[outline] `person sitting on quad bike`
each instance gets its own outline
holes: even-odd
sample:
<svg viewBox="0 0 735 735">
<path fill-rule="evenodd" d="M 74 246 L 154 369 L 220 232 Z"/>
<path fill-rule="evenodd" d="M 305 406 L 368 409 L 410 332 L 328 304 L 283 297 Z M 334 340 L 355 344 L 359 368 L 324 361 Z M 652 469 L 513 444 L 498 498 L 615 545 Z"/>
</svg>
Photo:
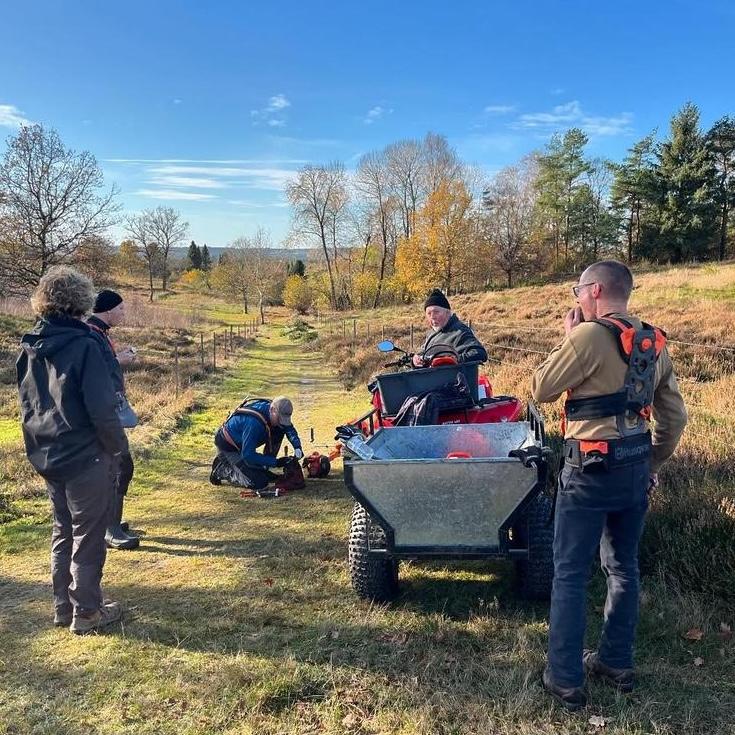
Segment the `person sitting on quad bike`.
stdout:
<svg viewBox="0 0 735 735">
<path fill-rule="evenodd" d="M 213 462 L 209 481 L 216 486 L 223 482 L 257 491 L 264 490 L 271 481 L 276 481 L 276 487 L 282 490 L 297 489 L 304 486 L 303 473 L 298 461 L 304 456 L 297 430 L 292 423 L 293 404 L 286 396 L 279 396 L 272 400 L 259 398 L 246 400 L 231 413 L 216 433 L 214 442 L 219 452 Z M 277 457 L 284 435 L 295 450 L 293 456 Z M 276 467 L 284 468 L 284 476 L 279 476 L 270 470 Z M 263 454 L 256 450 L 264 446 Z"/>
<path fill-rule="evenodd" d="M 445 348 L 452 348 L 456 354 L 459 362 L 485 362 L 488 358 L 487 352 L 468 325 L 464 324 L 451 310 L 450 304 L 442 291 L 434 288 L 429 294 L 424 304 L 424 308 L 427 320 L 431 328 L 421 348 L 412 358 L 412 365 L 417 368 L 427 367 L 427 356 L 435 352 L 439 345 Z"/>
</svg>

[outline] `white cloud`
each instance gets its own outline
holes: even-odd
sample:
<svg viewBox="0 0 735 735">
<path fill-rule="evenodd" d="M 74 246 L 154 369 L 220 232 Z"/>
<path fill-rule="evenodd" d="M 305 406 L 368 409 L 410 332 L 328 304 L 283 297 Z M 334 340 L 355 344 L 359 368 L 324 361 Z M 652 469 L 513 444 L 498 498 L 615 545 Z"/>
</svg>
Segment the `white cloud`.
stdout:
<svg viewBox="0 0 735 735">
<path fill-rule="evenodd" d="M 32 121 L 24 117 L 23 113 L 18 108 L 13 105 L 0 105 L 0 126 L 15 128 L 25 125 L 33 125 Z"/>
<path fill-rule="evenodd" d="M 250 112 L 252 124 L 256 126 L 264 123 L 270 127 L 284 127 L 286 124 L 286 120 L 283 114 L 287 108 L 291 107 L 291 103 L 284 94 L 280 93 L 269 97 L 267 104 L 263 108 L 251 110 Z"/>
<path fill-rule="evenodd" d="M 181 105 L 183 100 L 179 98 L 174 98 L 173 101 L 174 106 L 175 105 Z"/>
<path fill-rule="evenodd" d="M 270 112 L 282 110 L 286 108 L 291 106 L 290 101 L 282 94 L 278 94 L 270 97 L 266 110 Z"/>
<path fill-rule="evenodd" d="M 153 176 L 152 183 L 166 182 L 170 186 L 182 185 L 187 187 L 220 188 L 241 187 L 277 191 L 282 191 L 286 184 L 293 180 L 296 175 L 295 170 L 271 166 L 258 167 L 242 166 L 171 165 L 149 167 L 148 173 Z"/>
<path fill-rule="evenodd" d="M 134 192 L 137 195 L 153 199 L 166 200 L 199 201 L 210 200 L 216 198 L 214 195 L 195 192 L 159 189 L 145 189 Z"/>
<path fill-rule="evenodd" d="M 161 186 L 168 186 L 190 188 L 202 188 L 209 189 L 222 188 L 223 184 L 214 180 L 215 179 L 188 176 L 170 175 L 159 175 L 150 179 L 149 183 Z"/>
<path fill-rule="evenodd" d="M 536 130 L 542 133 L 550 133 L 559 128 L 572 126 L 579 127 L 591 136 L 614 136 L 631 132 L 632 114 L 626 111 L 610 117 L 590 115 L 584 112 L 579 101 L 574 100 L 567 103 L 554 106 L 551 111 L 523 114 L 519 116 L 512 127 L 529 130 Z"/>
<path fill-rule="evenodd" d="M 503 115 L 508 114 L 516 110 L 516 105 L 489 105 L 484 108 L 484 112 L 489 115 Z"/>
<path fill-rule="evenodd" d="M 393 109 L 387 109 L 379 105 L 377 105 L 370 109 L 363 120 L 364 124 L 370 125 L 377 121 L 381 119 L 385 116 L 393 113 Z"/>
</svg>

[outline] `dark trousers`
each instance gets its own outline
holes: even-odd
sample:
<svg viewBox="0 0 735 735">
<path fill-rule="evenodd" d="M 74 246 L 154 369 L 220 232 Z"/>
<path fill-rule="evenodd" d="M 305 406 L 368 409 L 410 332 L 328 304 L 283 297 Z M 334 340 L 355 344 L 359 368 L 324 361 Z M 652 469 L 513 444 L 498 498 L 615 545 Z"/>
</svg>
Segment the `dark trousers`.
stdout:
<svg viewBox="0 0 735 735">
<path fill-rule="evenodd" d="M 584 679 L 582 659 L 586 622 L 586 593 L 593 557 L 599 544 L 601 565 L 607 577 L 607 595 L 602 633 L 598 648 L 600 660 L 607 665 L 618 668 L 633 668 L 633 647 L 638 616 L 639 586 L 638 550 L 646 513 L 649 478 L 649 462 L 644 461 L 610 470 L 594 469 L 583 472 L 566 464 L 560 477 L 556 508 L 554 538 L 554 574 L 550 618 L 548 665 L 553 681 L 561 686 L 572 687 L 582 686 Z"/>
<path fill-rule="evenodd" d="M 214 443 L 218 450 L 218 454 L 213 463 L 213 472 L 219 480 L 224 481 L 230 484 L 256 490 L 262 490 L 279 476 L 265 467 L 246 465 L 240 454 L 225 438 L 221 429 L 216 432 Z M 282 434 L 276 446 L 280 447 Z M 277 454 L 277 447 L 273 455 Z"/>
<path fill-rule="evenodd" d="M 134 473 L 134 464 L 130 453 L 125 453 L 120 456 L 117 484 L 117 493 L 120 495 L 126 495 Z"/>
<path fill-rule="evenodd" d="M 77 474 L 67 479 L 46 479 L 47 487 L 53 510 L 53 526 L 51 543 L 52 557 L 52 580 L 55 609 L 60 612 L 90 613 L 102 607 L 101 577 L 106 555 L 105 534 L 109 510 L 114 490 L 114 476 L 116 461 L 109 455 L 102 453 Z"/>
</svg>

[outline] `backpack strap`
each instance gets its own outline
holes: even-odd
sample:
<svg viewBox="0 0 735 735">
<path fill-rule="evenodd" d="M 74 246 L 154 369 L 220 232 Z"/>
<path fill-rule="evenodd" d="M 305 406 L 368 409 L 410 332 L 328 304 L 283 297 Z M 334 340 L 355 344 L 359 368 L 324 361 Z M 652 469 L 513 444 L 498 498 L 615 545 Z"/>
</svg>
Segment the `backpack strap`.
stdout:
<svg viewBox="0 0 735 735">
<path fill-rule="evenodd" d="M 609 330 L 614 338 L 620 355 L 627 367 L 623 385 L 619 391 L 605 395 L 578 399 L 567 398 L 564 410 L 565 419 L 580 420 L 603 418 L 615 416 L 618 429 L 622 437 L 635 435 L 646 431 L 646 422 L 650 420 L 653 397 L 656 362 L 666 343 L 666 334 L 661 330 L 642 321 L 640 329 L 636 329 L 629 321 L 618 317 L 605 316 L 593 321 Z"/>
<path fill-rule="evenodd" d="M 267 401 L 267 399 L 254 398 L 256 399 L 247 399 L 231 412 L 223 424 L 221 428 L 224 434 L 229 441 L 238 447 L 238 452 L 243 448 L 237 444 L 226 429 L 226 425 L 233 416 L 238 415 L 245 415 L 254 417 L 261 423 L 266 433 L 266 453 L 272 453 L 272 440 L 270 424 L 260 412 L 250 407 L 255 402 Z"/>
</svg>

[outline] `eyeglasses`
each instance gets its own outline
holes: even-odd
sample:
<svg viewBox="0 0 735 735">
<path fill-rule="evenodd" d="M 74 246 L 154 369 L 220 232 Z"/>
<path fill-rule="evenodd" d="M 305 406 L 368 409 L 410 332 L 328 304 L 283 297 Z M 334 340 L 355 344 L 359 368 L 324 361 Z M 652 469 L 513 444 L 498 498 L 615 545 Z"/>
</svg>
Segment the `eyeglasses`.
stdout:
<svg viewBox="0 0 735 735">
<path fill-rule="evenodd" d="M 575 297 L 575 298 L 579 296 L 580 289 L 590 286 L 596 285 L 597 282 L 589 282 L 591 283 L 579 284 L 577 285 L 572 287 L 572 291 Z"/>
</svg>

